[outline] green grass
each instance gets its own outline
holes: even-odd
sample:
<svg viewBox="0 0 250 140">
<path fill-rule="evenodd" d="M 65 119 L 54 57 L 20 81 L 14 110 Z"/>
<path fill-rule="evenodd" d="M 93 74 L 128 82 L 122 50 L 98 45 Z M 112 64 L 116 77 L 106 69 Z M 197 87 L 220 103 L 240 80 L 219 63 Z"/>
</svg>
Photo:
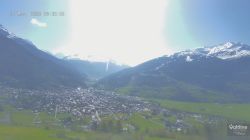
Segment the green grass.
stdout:
<svg viewBox="0 0 250 140">
<path fill-rule="evenodd" d="M 31 127 L 9 126 L 0 125 L 0 139 L 3 140 L 59 140 L 59 138 L 56 138 L 55 135 L 57 131 L 51 130 L 43 130 L 45 129 Z"/>
<path fill-rule="evenodd" d="M 23 110 L 25 111 L 12 111 L 11 114 L 11 119 L 12 123 L 19 125 L 32 125 L 34 115 L 33 114 L 31 111 Z"/>
<path fill-rule="evenodd" d="M 155 102 L 159 102 L 162 106 L 170 109 L 174 109 L 183 111 L 199 113 L 204 114 L 212 115 L 216 115 L 224 117 L 229 119 L 236 120 L 245 121 L 250 122 L 250 104 L 226 104 L 208 103 L 198 103 L 184 102 L 176 101 L 162 100 L 158 100 Z"/>
<path fill-rule="evenodd" d="M 139 133 L 133 134 L 114 134 L 110 133 L 92 132 L 76 132 L 61 130 L 48 130 L 41 128 L 30 127 L 14 126 L 6 126 L 0 125 L 0 139 L 3 140 L 208 140 L 202 136 L 185 136 L 180 134 L 180 135 L 173 136 L 172 138 L 148 136 L 146 133 L 142 134 L 137 134 Z"/>
<path fill-rule="evenodd" d="M 83 131 L 76 131 L 65 129 L 62 127 L 46 127 L 47 123 L 44 124 L 45 121 L 53 121 L 53 116 L 46 113 L 41 113 L 41 118 L 44 122 L 42 124 L 37 126 L 32 124 L 33 120 L 32 112 L 25 110 L 19 111 L 13 110 L 10 111 L 11 117 L 11 123 L 7 124 L 0 124 L 0 140 L 60 140 L 143 140 L 202 140 L 206 140 L 205 136 L 195 135 L 186 135 L 175 133 L 168 135 L 162 135 L 162 132 L 166 131 L 163 124 L 162 115 L 152 115 L 148 112 L 142 113 L 136 113 L 130 116 L 128 120 L 123 120 L 122 123 L 125 124 L 130 124 L 136 127 L 137 129 L 128 133 L 120 132 L 122 133 L 93 131 L 89 132 Z M 108 116 L 110 117 L 106 117 L 107 120 L 112 119 L 112 117 Z M 67 115 L 62 114 L 61 118 L 65 115 L 67 118 Z M 150 116 L 147 118 L 145 118 L 146 115 Z M 122 113 L 118 115 L 123 115 Z"/>
<path fill-rule="evenodd" d="M 164 125 L 161 123 L 157 121 L 159 120 L 155 121 L 151 120 L 153 119 L 145 119 L 142 115 L 138 114 L 134 114 L 129 121 L 130 124 L 131 122 L 131 124 L 136 126 L 139 130 L 141 132 L 145 132 L 146 130 L 150 131 L 151 130 L 157 130 L 164 129 Z"/>
<path fill-rule="evenodd" d="M 191 100 L 211 102 L 224 101 L 231 101 L 235 98 L 231 95 L 226 93 L 221 93 L 219 92 L 206 89 L 196 86 L 181 82 L 176 82 L 175 84 L 171 83 L 165 86 L 160 87 L 142 86 L 135 86 L 131 85 L 123 87 L 117 89 L 116 92 L 123 95 L 130 95 L 137 96 L 149 99 L 167 99 L 165 100 L 171 99 L 187 100 L 187 101 Z M 186 99 L 185 96 L 190 98 L 191 99 Z M 222 95 L 227 94 L 226 97 Z"/>
</svg>

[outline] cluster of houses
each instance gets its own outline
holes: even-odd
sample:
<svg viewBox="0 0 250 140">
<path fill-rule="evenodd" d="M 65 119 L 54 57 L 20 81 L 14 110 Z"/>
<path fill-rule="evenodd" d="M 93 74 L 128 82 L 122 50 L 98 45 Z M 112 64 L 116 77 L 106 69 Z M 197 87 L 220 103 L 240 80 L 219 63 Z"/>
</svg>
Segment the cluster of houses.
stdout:
<svg viewBox="0 0 250 140">
<path fill-rule="evenodd" d="M 107 115 L 111 114 L 124 113 L 129 114 L 135 112 L 139 112 L 147 110 L 150 110 L 150 104 L 138 98 L 129 96 L 122 96 L 109 91 L 99 90 L 92 88 L 84 89 L 78 88 L 73 90 L 71 89 L 67 89 L 55 91 L 26 90 L 19 90 L 12 93 L 12 100 L 15 105 L 19 108 L 30 109 L 37 112 L 45 111 L 50 114 L 54 114 L 63 113 L 68 113 L 80 119 L 86 116 L 93 116 L 93 118 L 100 118 L 96 116 L 103 115 Z"/>
<path fill-rule="evenodd" d="M 63 113 L 71 114 L 74 118 L 78 120 L 83 119 L 86 117 L 90 117 L 92 120 L 92 122 L 101 122 L 101 116 L 110 115 L 116 117 L 116 114 L 128 114 L 128 116 L 135 112 L 149 112 L 156 115 L 163 114 L 164 118 L 163 124 L 168 128 L 178 131 L 183 131 L 193 126 L 183 120 L 187 117 L 191 117 L 200 122 L 205 124 L 204 116 L 198 114 L 166 109 L 156 104 L 153 104 L 139 98 L 130 96 L 119 95 L 113 92 L 95 89 L 93 88 L 83 89 L 79 88 L 75 89 L 69 89 L 67 88 L 47 91 L 43 90 L 34 90 L 7 88 L 0 88 L 4 90 L 0 90 L 8 95 L 11 103 L 19 110 L 26 109 L 33 110 L 34 114 L 39 114 L 39 112 L 46 112 L 54 116 L 56 120 L 58 114 Z M 176 118 L 175 122 L 172 122 L 167 119 L 171 116 L 173 116 Z M 219 118 L 210 117 L 209 122 L 213 122 Z M 38 119 L 34 122 L 39 122 Z M 144 117 L 147 118 L 147 116 Z"/>
</svg>

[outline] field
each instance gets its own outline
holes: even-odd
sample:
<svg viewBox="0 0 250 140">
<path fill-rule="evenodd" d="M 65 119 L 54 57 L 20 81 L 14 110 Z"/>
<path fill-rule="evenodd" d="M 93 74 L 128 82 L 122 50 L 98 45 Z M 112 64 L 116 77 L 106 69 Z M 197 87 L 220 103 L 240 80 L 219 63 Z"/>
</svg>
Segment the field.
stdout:
<svg viewBox="0 0 250 140">
<path fill-rule="evenodd" d="M 1 111 L 0 116 L 0 139 L 3 140 L 62 140 L 207 140 L 205 133 L 204 127 L 198 123 L 194 122 L 199 130 L 198 135 L 185 135 L 182 133 L 177 132 L 165 133 L 167 132 L 163 122 L 163 118 L 162 114 L 156 115 L 151 115 L 147 113 L 136 113 L 129 117 L 128 119 L 120 121 L 116 120 L 112 117 L 108 116 L 102 118 L 102 122 L 99 129 L 98 127 L 95 131 L 82 130 L 80 126 L 84 124 L 90 120 L 79 121 L 75 123 L 71 126 L 65 127 L 59 124 L 54 118 L 54 116 L 43 112 L 39 114 L 39 120 L 36 116 L 32 111 L 26 110 L 18 110 L 11 107 L 4 107 L 4 111 Z M 135 127 L 127 132 L 120 132 L 117 125 L 119 121 L 123 127 L 126 124 L 130 124 Z M 61 113 L 60 117 L 61 119 L 69 117 L 66 115 Z M 121 116 L 124 114 L 116 114 L 116 118 Z M 147 114 L 150 118 L 144 118 Z M 33 123 L 39 121 L 42 123 Z"/>
<path fill-rule="evenodd" d="M 161 106 L 171 109 L 174 109 L 183 111 L 199 113 L 203 114 L 214 115 L 224 117 L 230 120 L 232 120 L 245 121 L 250 122 L 250 104 L 227 104 L 209 103 L 200 103 L 182 102 L 177 101 L 161 100 L 153 100 L 156 102 L 161 104 Z"/>
<path fill-rule="evenodd" d="M 120 114 L 115 114 L 116 118 L 127 117 L 129 118 L 125 119 L 116 120 L 114 116 L 102 116 L 102 124 L 94 130 L 87 130 L 82 127 L 90 122 L 90 118 L 87 117 L 83 120 L 76 121 L 68 126 L 64 126 L 62 122 L 73 116 L 66 114 L 58 114 L 57 119 L 55 119 L 53 114 L 48 114 L 44 112 L 41 112 L 37 114 L 29 110 L 21 109 L 17 109 L 13 107 L 4 105 L 2 103 L 0 113 L 0 140 L 74 140 L 227 140 L 225 126 L 224 122 L 212 126 L 205 123 L 201 123 L 193 118 L 188 117 L 182 119 L 192 125 L 194 129 L 184 132 L 171 131 L 165 127 L 164 123 L 166 119 L 171 123 L 175 123 L 177 120 L 176 116 L 172 115 L 166 117 L 162 114 L 152 114 L 152 112 L 147 112 L 135 113 L 130 115 Z M 163 107 L 174 110 L 179 110 L 187 112 L 194 112 L 204 114 L 209 116 L 211 115 L 220 116 L 232 120 L 238 120 L 250 122 L 250 104 L 223 104 L 201 103 L 196 103 L 182 102 L 163 100 L 154 100 L 153 102 L 160 103 Z M 119 130 L 123 127 L 127 127 L 130 129 L 125 132 Z M 128 123 L 133 128 L 129 128 Z"/>
</svg>

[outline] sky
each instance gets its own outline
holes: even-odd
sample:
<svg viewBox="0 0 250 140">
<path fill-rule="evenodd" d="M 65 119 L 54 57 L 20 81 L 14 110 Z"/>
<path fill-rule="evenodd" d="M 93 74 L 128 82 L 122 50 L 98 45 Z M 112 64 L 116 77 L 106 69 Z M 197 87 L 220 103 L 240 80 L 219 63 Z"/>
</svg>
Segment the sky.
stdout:
<svg viewBox="0 0 250 140">
<path fill-rule="evenodd" d="M 0 23 L 10 31 L 23 38 L 30 40 L 40 49 L 56 54 L 71 55 L 85 59 L 105 61 L 112 60 L 133 66 L 154 58 L 173 53 L 177 51 L 205 46 L 209 46 L 224 43 L 229 41 L 240 42 L 250 44 L 250 29 L 250 17 L 249 12 L 250 4 L 250 0 L 0 0 Z"/>
</svg>

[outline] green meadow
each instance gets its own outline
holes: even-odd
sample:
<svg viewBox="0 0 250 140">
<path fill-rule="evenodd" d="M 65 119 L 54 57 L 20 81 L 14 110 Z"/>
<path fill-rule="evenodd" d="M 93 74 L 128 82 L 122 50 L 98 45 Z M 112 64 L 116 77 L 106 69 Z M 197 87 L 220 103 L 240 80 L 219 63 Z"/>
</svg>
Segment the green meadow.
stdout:
<svg viewBox="0 0 250 140">
<path fill-rule="evenodd" d="M 250 104 L 229 104 L 209 103 L 204 103 L 184 102 L 176 101 L 164 100 L 154 100 L 154 102 L 160 103 L 160 105 L 166 108 L 170 109 L 174 109 L 182 111 L 198 113 L 210 115 L 214 115 L 223 117 L 227 119 L 232 120 L 245 121 L 250 122 Z"/>
<path fill-rule="evenodd" d="M 169 132 L 165 127 L 163 122 L 163 118 L 162 114 L 154 115 L 147 112 L 141 113 L 137 113 L 133 114 L 127 119 L 119 121 L 110 116 L 106 116 L 102 118 L 102 122 L 97 129 L 92 131 L 88 131 L 81 129 L 81 125 L 89 123 L 89 119 L 81 120 L 74 123 L 66 128 L 54 119 L 54 115 L 50 115 L 46 113 L 42 112 L 39 115 L 39 120 L 30 110 L 17 110 L 11 107 L 4 107 L 4 111 L 1 111 L 0 116 L 0 140 L 207 140 L 205 131 L 204 126 L 196 122 L 192 123 L 197 125 L 197 135 L 184 135 L 183 133 L 175 132 Z M 125 127 L 128 123 L 135 127 L 127 132 L 116 131 L 121 128 L 116 124 L 120 124 Z M 70 117 L 66 114 L 60 114 L 59 116 L 61 120 Z M 116 114 L 116 118 L 125 115 L 123 114 Z M 33 121 L 40 121 L 41 123 L 37 124 Z M 146 119 L 145 116 L 150 116 Z"/>
</svg>

